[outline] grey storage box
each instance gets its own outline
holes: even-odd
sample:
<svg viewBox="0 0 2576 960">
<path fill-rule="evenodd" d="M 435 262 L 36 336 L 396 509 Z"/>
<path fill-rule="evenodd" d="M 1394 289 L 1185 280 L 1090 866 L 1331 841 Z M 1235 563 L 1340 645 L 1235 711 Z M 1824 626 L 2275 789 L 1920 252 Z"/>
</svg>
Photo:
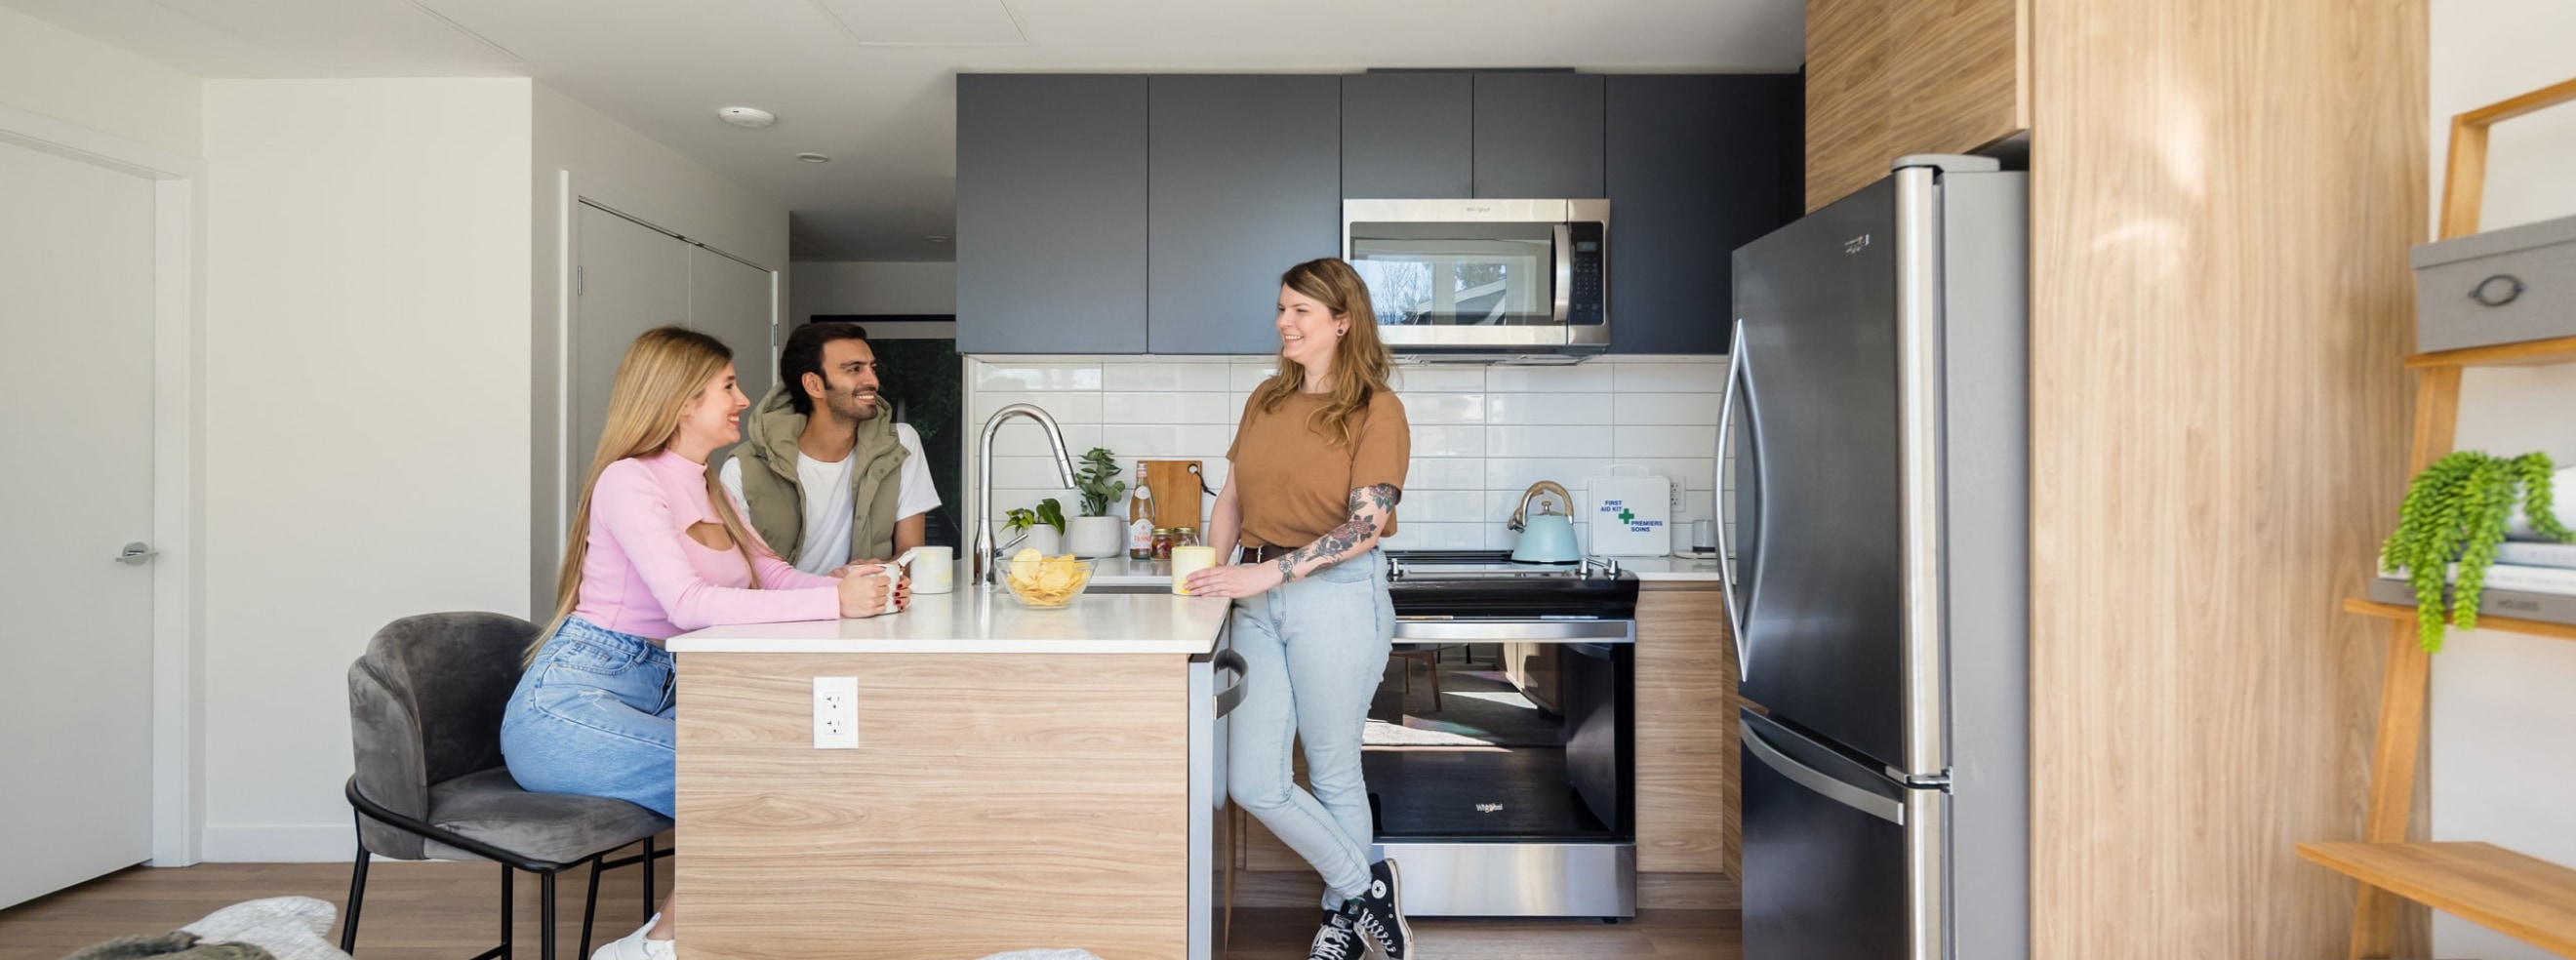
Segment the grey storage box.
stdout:
<svg viewBox="0 0 2576 960">
<path fill-rule="evenodd" d="M 2416 273 L 2418 308 L 2418 352 L 2427 352 L 2576 336 L 2576 217 L 2567 217 L 2417 246 L 2410 257 Z"/>
</svg>

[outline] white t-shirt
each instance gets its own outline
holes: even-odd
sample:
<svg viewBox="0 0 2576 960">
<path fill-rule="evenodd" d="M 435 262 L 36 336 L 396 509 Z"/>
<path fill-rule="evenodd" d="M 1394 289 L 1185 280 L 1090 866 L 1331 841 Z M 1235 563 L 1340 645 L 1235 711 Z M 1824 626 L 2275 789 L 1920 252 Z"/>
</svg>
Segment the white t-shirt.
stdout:
<svg viewBox="0 0 2576 960">
<path fill-rule="evenodd" d="M 849 563 L 853 521 L 851 479 L 854 457 L 845 457 L 839 462 L 818 462 L 800 453 L 797 458 L 797 476 L 805 494 L 802 548 L 792 565 L 806 573 L 823 574 Z M 917 434 L 910 425 L 897 423 L 898 441 L 907 454 L 899 469 L 897 520 L 925 513 L 941 505 Z M 741 458 L 727 459 L 718 478 L 742 510 Z"/>
</svg>

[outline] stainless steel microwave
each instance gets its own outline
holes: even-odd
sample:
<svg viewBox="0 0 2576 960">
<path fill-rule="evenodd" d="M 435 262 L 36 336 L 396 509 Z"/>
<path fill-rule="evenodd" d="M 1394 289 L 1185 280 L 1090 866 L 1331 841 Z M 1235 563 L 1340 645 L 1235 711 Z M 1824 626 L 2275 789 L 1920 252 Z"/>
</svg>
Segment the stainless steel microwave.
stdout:
<svg viewBox="0 0 2576 960">
<path fill-rule="evenodd" d="M 1397 352 L 1420 354 L 1587 354 L 1601 352 L 1609 343 L 1605 266 L 1609 203 L 1606 199 L 1455 199 L 1415 200 L 1345 199 L 1343 256 L 1367 283 L 1382 339 Z"/>
</svg>

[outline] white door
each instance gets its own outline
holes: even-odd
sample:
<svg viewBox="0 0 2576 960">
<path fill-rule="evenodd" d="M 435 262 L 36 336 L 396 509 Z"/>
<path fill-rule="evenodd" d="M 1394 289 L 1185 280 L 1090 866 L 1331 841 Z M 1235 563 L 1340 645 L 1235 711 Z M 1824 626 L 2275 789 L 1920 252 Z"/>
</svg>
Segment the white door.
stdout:
<svg viewBox="0 0 2576 960">
<path fill-rule="evenodd" d="M 589 204 L 576 204 L 576 289 L 573 332 L 569 475 L 565 487 L 577 494 L 587 477 L 604 424 L 609 393 L 618 365 L 632 341 L 643 332 L 659 326 L 686 324 L 689 319 L 689 252 L 694 248 L 678 239 Z"/>
<path fill-rule="evenodd" d="M 154 184 L 145 178 L 0 142 L 0 359 L 0 502 L 11 506 L 6 536 L 0 536 L 0 776 L 0 908 L 141 862 L 151 856 L 152 565 L 116 562 L 126 543 L 150 540 L 152 520 L 154 237 Z"/>
<path fill-rule="evenodd" d="M 756 404 L 775 380 L 775 359 L 770 351 L 772 310 L 771 273 L 709 249 L 690 246 L 690 322 L 693 327 L 717 337 L 733 349 L 740 388 Z"/>
</svg>

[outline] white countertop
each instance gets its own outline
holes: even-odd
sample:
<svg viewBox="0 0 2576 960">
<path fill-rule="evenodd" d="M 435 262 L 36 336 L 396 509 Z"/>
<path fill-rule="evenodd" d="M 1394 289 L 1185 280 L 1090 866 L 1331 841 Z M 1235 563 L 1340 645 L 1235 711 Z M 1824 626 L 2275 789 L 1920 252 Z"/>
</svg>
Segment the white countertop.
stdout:
<svg viewBox="0 0 2576 960">
<path fill-rule="evenodd" d="M 1667 556 L 1663 557 L 1612 557 L 1623 569 L 1634 573 L 1642 582 L 1704 582 L 1715 584 L 1723 582 L 1718 560 L 1712 559 L 1693 559 Z"/>
<path fill-rule="evenodd" d="M 714 627 L 673 638 L 666 645 L 673 652 L 918 653 L 1204 654 L 1212 650 L 1231 604 L 1228 600 L 1156 594 L 1107 594 L 1088 591 L 1064 609 L 1026 610 L 997 588 L 974 589 L 961 582 L 957 593 L 915 596 L 906 612 L 873 618 Z M 1107 584 L 1108 563 L 1094 578 L 1094 586 Z"/>
</svg>

